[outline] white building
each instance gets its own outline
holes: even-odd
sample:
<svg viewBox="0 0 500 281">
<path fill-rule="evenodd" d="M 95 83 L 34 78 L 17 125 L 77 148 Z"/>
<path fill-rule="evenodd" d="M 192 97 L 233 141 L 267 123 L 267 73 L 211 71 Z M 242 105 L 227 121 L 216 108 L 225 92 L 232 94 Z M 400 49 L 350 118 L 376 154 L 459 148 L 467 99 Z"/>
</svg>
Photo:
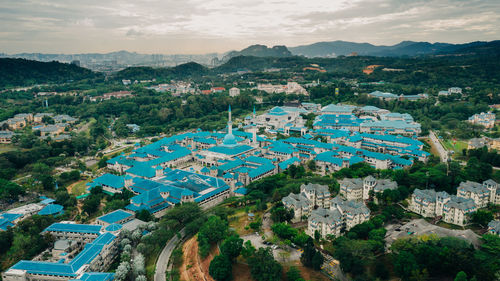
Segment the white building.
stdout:
<svg viewBox="0 0 500 281">
<path fill-rule="evenodd" d="M 412 211 L 425 217 L 442 217 L 443 221 L 461 226 L 465 225 L 468 219 L 468 215 L 476 211 L 477 207 L 473 199 L 459 197 L 452 195 L 451 196 L 445 192 L 436 192 L 434 189 L 426 190 L 415 189 L 411 197 L 409 208 Z"/>
<path fill-rule="evenodd" d="M 376 194 L 377 193 L 382 193 L 386 190 L 393 190 L 397 189 L 397 182 L 387 179 L 380 179 L 378 180 L 371 176 L 368 176 L 363 179 L 359 178 L 345 178 L 339 181 L 340 187 L 340 195 L 341 195 L 348 200 L 368 200 L 370 197 L 370 191 L 372 191 Z"/>
<path fill-rule="evenodd" d="M 229 89 L 229 94 L 231 97 L 235 97 L 240 95 L 240 89 L 235 87 Z"/>
<path fill-rule="evenodd" d="M 329 208 L 321 207 L 311 211 L 310 217 L 308 219 L 308 227 L 306 233 L 309 235 L 313 236 L 317 230 L 321 236 L 325 237 L 328 235 L 332 235 L 336 237 L 340 236 L 344 231 L 349 230 L 353 227 L 368 220 L 370 216 L 370 210 L 361 202 L 351 201 L 347 201 L 339 197 L 336 197 L 330 200 Z"/>
<path fill-rule="evenodd" d="M 468 198 L 473 199 L 478 208 L 482 208 L 487 207 L 488 203 L 495 204 L 500 204 L 500 194 L 499 185 L 493 180 L 490 179 L 483 182 L 482 184 L 480 183 L 470 181 L 462 182 L 457 189 L 457 197 Z"/>
<path fill-rule="evenodd" d="M 300 193 L 298 194 L 291 193 L 287 196 L 282 199 L 282 202 L 286 208 L 294 210 L 294 221 L 298 221 L 302 220 L 302 218 L 310 215 L 312 210 L 316 207 L 327 208 L 327 210 L 330 206 L 330 194 L 328 186 L 324 185 L 314 184 L 310 183 L 308 184 L 302 184 L 300 188 Z"/>
<path fill-rule="evenodd" d="M 495 114 L 491 112 L 486 112 L 488 113 L 481 112 L 483 113 L 475 114 L 473 116 L 469 117 L 468 122 L 472 123 L 470 124 L 480 125 L 484 126 L 487 129 L 493 128 L 495 125 L 496 118 Z"/>
</svg>

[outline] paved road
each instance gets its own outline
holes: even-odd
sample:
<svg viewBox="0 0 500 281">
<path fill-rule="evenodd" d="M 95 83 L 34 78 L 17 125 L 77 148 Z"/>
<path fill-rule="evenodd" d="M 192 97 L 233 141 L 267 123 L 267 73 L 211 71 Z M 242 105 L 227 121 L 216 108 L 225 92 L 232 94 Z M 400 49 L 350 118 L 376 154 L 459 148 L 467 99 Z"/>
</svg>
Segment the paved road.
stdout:
<svg viewBox="0 0 500 281">
<path fill-rule="evenodd" d="M 181 239 L 179 239 L 177 235 L 170 239 L 165 246 L 160 254 L 156 263 L 156 267 L 154 277 L 154 281 L 166 281 L 166 276 L 165 272 L 166 272 L 170 257 L 173 251 L 182 238 L 184 238 L 185 234 L 185 230 L 184 228 L 178 233 L 180 233 Z"/>
<path fill-rule="evenodd" d="M 446 163 L 448 160 L 448 153 L 447 151 L 442 145 L 433 131 L 430 131 L 429 136 L 429 137 L 433 143 L 437 150 L 440 156 L 441 161 Z"/>
</svg>

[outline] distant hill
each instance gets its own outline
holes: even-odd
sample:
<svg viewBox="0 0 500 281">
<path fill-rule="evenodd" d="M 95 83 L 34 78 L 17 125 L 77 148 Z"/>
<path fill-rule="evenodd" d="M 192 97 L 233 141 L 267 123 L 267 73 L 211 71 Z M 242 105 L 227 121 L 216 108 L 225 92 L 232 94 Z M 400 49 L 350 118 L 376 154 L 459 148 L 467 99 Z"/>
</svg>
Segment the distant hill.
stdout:
<svg viewBox="0 0 500 281">
<path fill-rule="evenodd" d="M 142 80 L 164 78 L 183 78 L 191 76 L 201 76 L 207 74 L 210 70 L 206 67 L 194 62 L 190 62 L 188 63 L 182 64 L 174 67 L 166 68 L 140 67 L 129 67 L 116 73 L 114 76 L 115 78 L 119 79 Z"/>
<path fill-rule="evenodd" d="M 390 46 L 379 46 L 366 43 L 360 43 L 341 41 L 334 41 L 330 42 L 319 42 L 313 44 L 287 48 L 295 55 L 299 55 L 309 57 L 327 57 L 344 56 L 356 53 L 363 56 L 387 56 L 391 57 L 406 56 L 413 56 L 455 53 L 461 49 L 472 48 L 471 50 L 479 50 L 484 46 L 482 53 L 486 50 L 494 50 L 496 45 L 492 42 L 474 42 L 462 44 L 436 43 L 422 42 L 406 41 Z"/>
<path fill-rule="evenodd" d="M 293 54 L 284 46 L 274 46 L 270 48 L 264 45 L 256 45 L 252 45 L 240 51 L 232 51 L 228 53 L 224 56 L 223 61 L 227 61 L 233 57 L 242 56 L 267 57 L 289 57 Z"/>
<path fill-rule="evenodd" d="M 88 69 L 71 64 L 55 62 L 42 62 L 23 59 L 0 58 L 0 88 L 19 86 L 25 86 L 48 83 L 63 83 L 71 80 L 75 81 L 90 78 L 94 78 L 101 74 L 95 73 Z"/>
</svg>

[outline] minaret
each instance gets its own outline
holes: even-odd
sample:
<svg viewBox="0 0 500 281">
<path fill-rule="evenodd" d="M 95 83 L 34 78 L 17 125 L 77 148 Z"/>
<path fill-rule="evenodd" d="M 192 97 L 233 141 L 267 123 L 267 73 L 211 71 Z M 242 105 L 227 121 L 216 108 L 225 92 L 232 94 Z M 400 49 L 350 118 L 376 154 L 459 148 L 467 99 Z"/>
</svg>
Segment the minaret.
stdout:
<svg viewBox="0 0 500 281">
<path fill-rule="evenodd" d="M 229 120 L 228 118 L 228 134 L 232 134 L 232 126 L 231 111 L 231 107 L 229 104 L 228 116 Z"/>
<path fill-rule="evenodd" d="M 257 144 L 257 128 L 254 123 L 253 127 L 253 131 L 252 140 L 253 144 Z"/>
</svg>

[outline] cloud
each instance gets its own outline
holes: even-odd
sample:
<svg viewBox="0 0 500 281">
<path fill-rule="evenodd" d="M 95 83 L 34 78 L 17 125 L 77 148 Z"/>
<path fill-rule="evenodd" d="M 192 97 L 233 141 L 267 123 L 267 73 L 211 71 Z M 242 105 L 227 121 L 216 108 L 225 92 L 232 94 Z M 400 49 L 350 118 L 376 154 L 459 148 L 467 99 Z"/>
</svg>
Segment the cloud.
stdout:
<svg viewBox="0 0 500 281">
<path fill-rule="evenodd" d="M 500 0 L 317 0 L 313 1 L 299 0 L 151 0 L 88 0 L 84 1 L 70 0 L 24 0 L 0 1 L 0 25 L 6 29 L 0 35 L 2 46 L 1 52 L 13 53 L 26 51 L 37 52 L 102 52 L 125 49 L 143 52 L 180 53 L 187 51 L 201 53 L 242 48 L 252 43 L 297 45 L 322 41 L 343 40 L 381 44 L 391 44 L 406 40 L 458 42 L 500 39 Z"/>
</svg>

